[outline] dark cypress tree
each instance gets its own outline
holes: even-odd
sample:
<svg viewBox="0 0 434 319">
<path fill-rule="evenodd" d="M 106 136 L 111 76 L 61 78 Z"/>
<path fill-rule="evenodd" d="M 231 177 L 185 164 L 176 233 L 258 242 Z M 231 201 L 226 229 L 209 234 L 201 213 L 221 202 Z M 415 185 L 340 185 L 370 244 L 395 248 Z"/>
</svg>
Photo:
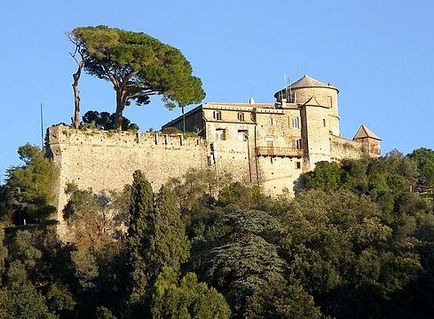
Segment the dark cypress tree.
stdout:
<svg viewBox="0 0 434 319">
<path fill-rule="evenodd" d="M 138 170 L 133 173 L 133 178 L 130 213 L 130 224 L 128 230 L 127 240 L 128 254 L 128 260 L 130 271 L 130 293 L 129 302 L 134 304 L 143 299 L 149 286 L 149 264 L 147 263 L 149 251 L 149 240 L 153 235 L 153 231 L 155 220 L 155 212 L 153 202 L 153 196 L 152 187 L 141 172 Z"/>
<path fill-rule="evenodd" d="M 166 186 L 162 186 L 156 200 L 157 217 L 155 227 L 155 235 L 151 240 L 151 261 L 153 265 L 153 279 L 155 280 L 164 267 L 170 267 L 178 274 L 181 264 L 189 259 L 190 243 L 186 235 L 186 226 L 181 217 L 180 208 L 176 197 L 172 189 Z"/>
<path fill-rule="evenodd" d="M 173 192 L 170 188 L 163 186 L 157 196 L 155 205 L 151 185 L 140 171 L 136 171 L 133 176 L 130 216 L 130 223 L 127 240 L 129 268 L 130 272 L 129 297 L 128 301 L 130 312 L 132 317 L 137 314 L 149 311 L 149 304 L 152 293 L 152 288 L 159 274 L 164 267 L 171 267 L 175 272 L 179 271 L 181 264 L 187 260 L 189 256 L 190 244 L 186 235 L 186 226 L 181 217 L 179 205 Z"/>
</svg>

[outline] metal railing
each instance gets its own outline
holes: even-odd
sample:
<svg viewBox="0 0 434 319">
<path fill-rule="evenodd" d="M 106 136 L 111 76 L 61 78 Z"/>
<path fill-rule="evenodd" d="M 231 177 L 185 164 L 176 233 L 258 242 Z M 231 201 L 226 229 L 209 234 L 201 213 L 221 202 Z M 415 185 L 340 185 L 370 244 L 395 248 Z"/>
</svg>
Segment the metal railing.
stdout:
<svg viewBox="0 0 434 319">
<path fill-rule="evenodd" d="M 257 147 L 256 150 L 257 155 L 262 156 L 274 156 L 295 157 L 301 157 L 305 154 L 303 149 L 299 149 L 287 147 Z"/>
</svg>

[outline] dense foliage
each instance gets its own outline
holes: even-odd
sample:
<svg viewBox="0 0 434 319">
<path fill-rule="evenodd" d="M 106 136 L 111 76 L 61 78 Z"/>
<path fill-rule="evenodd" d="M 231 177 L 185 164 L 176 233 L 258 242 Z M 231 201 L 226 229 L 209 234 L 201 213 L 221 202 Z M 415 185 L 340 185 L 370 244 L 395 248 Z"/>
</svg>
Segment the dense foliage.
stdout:
<svg viewBox="0 0 434 319">
<path fill-rule="evenodd" d="M 434 186 L 434 151 L 430 149 L 424 148 L 420 148 L 415 150 L 410 154 L 408 156 L 411 160 L 415 162 L 418 172 L 418 185 L 421 191 L 426 191 L 430 188 L 432 189 Z"/>
<path fill-rule="evenodd" d="M 81 190 L 72 184 L 66 189 L 70 199 L 63 212 L 69 231 L 69 242 L 61 242 L 57 237 L 55 227 L 35 219 L 33 225 L 12 225 L 13 220 L 7 218 L 19 203 L 34 203 L 35 208 L 44 207 L 48 201 L 32 202 L 38 193 L 30 181 L 41 183 L 41 196 L 50 199 L 49 184 L 39 175 L 41 171 L 52 173 L 51 164 L 28 146 L 19 154 L 27 154 L 24 166 L 11 169 L 8 181 L 2 188 L 1 206 L 5 216 L 0 232 L 0 318 L 304 318 L 430 318 L 434 310 L 434 214 L 431 183 L 434 151 L 421 148 L 406 156 L 394 151 L 383 158 L 345 161 L 341 163 L 318 163 L 315 170 L 302 176 L 295 199 L 284 193 L 275 199 L 265 196 L 258 187 L 249 187 L 208 171 L 190 171 L 182 179 L 171 181 L 154 193 L 143 172 L 135 171 L 132 185 L 119 192 L 94 194 L 91 189 Z M 12 185 L 20 185 L 21 193 L 30 194 L 24 199 L 10 191 Z"/>
<path fill-rule="evenodd" d="M 19 158 L 24 162 L 24 165 L 11 168 L 7 170 L 7 175 L 6 184 L 1 187 L 0 194 L 1 198 L 0 209 L 7 213 L 17 223 L 38 223 L 45 222 L 50 219 L 55 218 L 53 215 L 55 208 L 53 204 L 54 198 L 53 193 L 58 174 L 58 170 L 49 160 L 45 158 L 44 153 L 37 147 L 27 144 L 18 149 Z"/>
<path fill-rule="evenodd" d="M 207 318 L 222 319 L 229 318 L 230 312 L 229 308 L 223 296 L 217 292 L 214 288 L 210 288 L 204 283 L 199 283 L 194 273 L 187 273 L 178 284 L 177 273 L 167 266 L 160 274 L 155 284 L 155 293 L 152 308 L 152 317 L 156 319 L 163 319 L 168 318 L 179 319 L 188 319 L 192 318 L 199 319 L 209 319 Z"/>
<path fill-rule="evenodd" d="M 116 95 L 116 128 L 121 130 L 122 122 L 122 113 L 125 107 L 134 101 L 136 105 L 145 105 L 149 103 L 151 95 L 162 95 L 164 101 L 168 107 L 183 106 L 194 103 L 199 103 L 205 96 L 200 79 L 192 75 L 192 68 L 190 64 L 179 50 L 156 39 L 146 34 L 101 26 L 94 27 L 80 27 L 73 29 L 70 35 L 83 59 L 86 72 L 96 77 L 112 82 Z"/>
<path fill-rule="evenodd" d="M 96 128 L 104 130 L 116 130 L 116 114 L 114 113 L 111 114 L 107 112 L 89 111 L 84 114 L 82 118 L 84 125 L 92 128 Z M 125 130 L 138 131 L 139 129 L 138 124 L 132 123 L 128 118 L 124 117 L 123 118 L 121 130 Z"/>
</svg>

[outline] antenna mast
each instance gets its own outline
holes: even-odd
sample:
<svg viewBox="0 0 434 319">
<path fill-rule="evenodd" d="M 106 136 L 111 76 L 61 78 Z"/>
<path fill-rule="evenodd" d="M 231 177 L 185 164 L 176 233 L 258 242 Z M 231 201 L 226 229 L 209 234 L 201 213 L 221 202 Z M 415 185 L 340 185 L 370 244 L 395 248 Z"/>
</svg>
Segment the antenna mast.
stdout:
<svg viewBox="0 0 434 319">
<path fill-rule="evenodd" d="M 285 90 L 286 98 L 287 102 L 291 102 L 291 94 L 290 79 L 285 75 L 284 74 Z M 289 91 L 288 93 L 288 89 L 289 87 Z"/>
<path fill-rule="evenodd" d="M 295 101 L 291 100 L 293 99 L 291 85 L 291 80 L 289 77 L 288 79 L 289 83 L 288 81 L 289 93 L 290 99 L 289 103 L 290 101 L 291 103 Z"/>
</svg>

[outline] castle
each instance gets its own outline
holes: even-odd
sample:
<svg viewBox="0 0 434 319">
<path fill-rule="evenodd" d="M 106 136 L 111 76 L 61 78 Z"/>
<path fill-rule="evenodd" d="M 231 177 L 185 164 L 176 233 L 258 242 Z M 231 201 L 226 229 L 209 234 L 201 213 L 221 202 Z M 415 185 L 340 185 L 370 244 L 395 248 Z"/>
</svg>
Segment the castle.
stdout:
<svg viewBox="0 0 434 319">
<path fill-rule="evenodd" d="M 238 181 L 261 186 L 266 193 L 273 195 L 288 189 L 291 193 L 300 174 L 312 170 L 319 161 L 337 161 L 346 158 L 376 157 L 380 155 L 380 138 L 362 124 L 352 140 L 341 137 L 339 125 L 338 89 L 331 84 L 325 84 L 306 75 L 273 95 L 277 100 L 272 103 L 257 103 L 251 98 L 248 103 L 205 103 L 164 125 L 161 133 L 112 132 L 93 130 L 79 130 L 66 126 L 53 126 L 48 131 L 48 146 L 55 162 L 60 168 L 58 196 L 58 220 L 62 222 L 61 212 L 68 199 L 64 191 L 67 183 L 74 182 L 81 188 L 91 188 L 96 192 L 109 189 L 118 190 L 132 181 L 132 174 L 137 169 L 141 169 L 156 190 L 172 177 L 181 177 L 189 168 L 203 169 L 210 168 L 218 172 L 228 172 Z M 189 134 L 163 134 L 174 127 L 187 132 L 197 132 L 193 137 Z"/>
<path fill-rule="evenodd" d="M 193 131 L 204 137 L 208 144 L 208 164 L 219 166 L 219 161 L 226 162 L 235 159 L 235 155 L 230 158 L 230 154 L 237 154 L 241 151 L 248 166 L 248 171 L 244 181 L 260 185 L 270 194 L 281 192 L 283 188 L 293 189 L 294 183 L 302 172 L 312 170 L 319 161 L 338 161 L 344 158 L 360 158 L 364 156 L 376 157 L 380 155 L 380 139 L 363 124 L 351 141 L 341 137 L 339 125 L 338 89 L 330 84 L 325 84 L 306 75 L 273 95 L 277 100 L 273 103 L 257 103 L 251 98 L 248 103 L 206 103 L 164 125 L 163 130 L 173 126 L 184 131 Z M 236 160 L 243 161 L 242 156 Z"/>
</svg>

